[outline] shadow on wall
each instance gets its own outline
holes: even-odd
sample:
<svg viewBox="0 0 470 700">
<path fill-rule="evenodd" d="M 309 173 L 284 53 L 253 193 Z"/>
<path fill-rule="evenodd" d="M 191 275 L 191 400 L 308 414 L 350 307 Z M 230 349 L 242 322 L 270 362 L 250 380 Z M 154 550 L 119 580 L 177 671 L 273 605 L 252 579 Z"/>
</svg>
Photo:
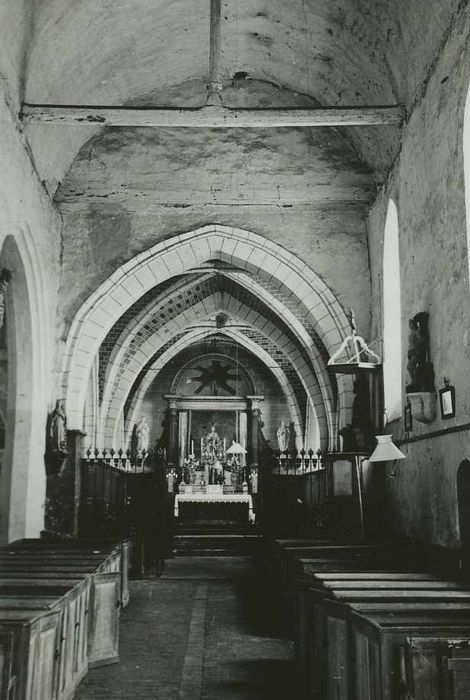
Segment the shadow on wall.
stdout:
<svg viewBox="0 0 470 700">
<path fill-rule="evenodd" d="M 458 510 L 461 548 L 462 558 L 464 561 L 465 569 L 467 569 L 470 562 L 470 461 L 465 458 L 460 465 L 457 474 L 457 488 Z"/>
</svg>

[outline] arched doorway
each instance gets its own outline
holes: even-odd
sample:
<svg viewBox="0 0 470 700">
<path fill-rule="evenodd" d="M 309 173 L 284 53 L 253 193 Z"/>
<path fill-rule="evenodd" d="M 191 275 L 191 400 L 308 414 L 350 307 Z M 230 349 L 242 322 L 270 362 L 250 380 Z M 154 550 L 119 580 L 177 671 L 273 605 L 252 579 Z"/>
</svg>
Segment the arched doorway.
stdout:
<svg viewBox="0 0 470 700">
<path fill-rule="evenodd" d="M 37 455 L 37 467 L 33 473 L 31 452 L 34 404 L 33 375 L 34 371 L 33 330 L 29 293 L 24 264 L 15 238 L 9 235 L 4 242 L 0 257 L 0 269 L 8 271 L 11 277 L 5 292 L 5 326 L 3 330 L 2 357 L 4 405 L 5 409 L 4 420 L 5 438 L 2 465 L 0 472 L 0 540 L 5 541 L 15 539 L 42 527 L 45 478 L 41 455 Z"/>
<path fill-rule="evenodd" d="M 457 474 L 457 492 L 458 510 L 461 550 L 464 560 L 468 562 L 470 554 L 470 461 L 465 458 L 460 465 Z"/>
</svg>

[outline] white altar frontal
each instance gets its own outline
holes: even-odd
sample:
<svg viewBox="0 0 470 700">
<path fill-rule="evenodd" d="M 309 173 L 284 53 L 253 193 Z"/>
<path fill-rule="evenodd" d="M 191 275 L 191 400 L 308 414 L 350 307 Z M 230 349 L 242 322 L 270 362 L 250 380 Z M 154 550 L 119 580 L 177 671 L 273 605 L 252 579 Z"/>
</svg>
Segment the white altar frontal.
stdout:
<svg viewBox="0 0 470 700">
<path fill-rule="evenodd" d="M 214 503 L 236 503 L 247 504 L 248 508 L 248 519 L 249 523 L 255 523 L 255 514 L 253 508 L 253 500 L 251 494 L 247 493 L 224 493 L 222 487 L 213 486 L 209 486 L 208 489 L 203 491 L 198 489 L 196 493 L 191 489 L 187 490 L 183 493 L 179 493 L 175 496 L 174 509 L 174 517 L 179 518 L 179 507 L 181 503 L 199 503 L 203 504 Z"/>
</svg>

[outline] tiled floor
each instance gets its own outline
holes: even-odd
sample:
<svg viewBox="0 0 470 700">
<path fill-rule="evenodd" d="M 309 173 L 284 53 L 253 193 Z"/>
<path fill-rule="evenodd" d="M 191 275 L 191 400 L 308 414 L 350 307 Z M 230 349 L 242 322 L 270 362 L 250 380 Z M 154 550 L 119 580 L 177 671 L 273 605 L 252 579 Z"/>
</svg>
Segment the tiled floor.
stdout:
<svg viewBox="0 0 470 700">
<path fill-rule="evenodd" d="M 278 635 L 276 628 L 276 610 L 266 593 L 258 588 L 249 557 L 182 557 L 169 561 L 164 576 L 159 579 L 133 582 L 131 592 L 131 603 L 123 614 L 121 622 L 120 663 L 91 670 L 79 690 L 78 700 L 118 699 L 193 700 L 265 700 L 293 698 L 292 679 L 292 644 Z"/>
</svg>

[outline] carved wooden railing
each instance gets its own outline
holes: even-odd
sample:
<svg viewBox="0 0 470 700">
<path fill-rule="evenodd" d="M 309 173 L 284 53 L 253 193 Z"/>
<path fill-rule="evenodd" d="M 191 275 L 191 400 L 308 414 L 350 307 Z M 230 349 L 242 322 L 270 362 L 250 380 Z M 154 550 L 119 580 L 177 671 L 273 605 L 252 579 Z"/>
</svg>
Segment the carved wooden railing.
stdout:
<svg viewBox="0 0 470 700">
<path fill-rule="evenodd" d="M 307 450 L 281 452 L 272 450 L 264 441 L 260 459 L 260 486 L 261 500 L 260 509 L 263 513 L 264 529 L 273 533 L 279 531 L 279 527 L 285 527 L 284 531 L 315 527 L 322 518 L 321 514 L 326 494 L 326 473 L 321 451 Z"/>
<path fill-rule="evenodd" d="M 146 559 L 154 561 L 163 558 L 170 546 L 171 534 L 166 514 L 168 509 L 167 501 L 166 462 L 163 450 L 134 452 L 111 450 L 87 450 L 81 462 L 81 471 L 80 536 L 85 537 L 108 537 L 129 535 L 133 533 L 139 542 L 145 542 Z"/>
<path fill-rule="evenodd" d="M 307 450 L 303 449 L 299 451 L 284 451 L 286 452 L 277 451 L 273 453 L 273 474 L 288 476 L 301 476 L 322 470 L 324 466 L 322 462 L 322 454 L 321 450 L 315 451 L 311 449 Z"/>
</svg>

